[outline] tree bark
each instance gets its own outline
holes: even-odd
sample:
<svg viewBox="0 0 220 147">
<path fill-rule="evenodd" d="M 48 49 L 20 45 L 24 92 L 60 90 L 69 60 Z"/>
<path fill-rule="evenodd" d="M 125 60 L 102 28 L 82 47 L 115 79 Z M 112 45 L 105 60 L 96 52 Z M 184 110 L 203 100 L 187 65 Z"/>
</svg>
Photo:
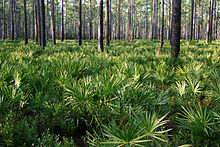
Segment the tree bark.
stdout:
<svg viewBox="0 0 220 147">
<path fill-rule="evenodd" d="M 145 22 L 146 20 L 145 29 L 145 38 L 147 41 L 148 37 L 148 0 L 146 0 L 146 16 L 145 20 L 146 18 Z"/>
<path fill-rule="evenodd" d="M 154 9 L 155 4 L 155 0 L 153 0 L 153 2 L 151 8 L 152 12 L 151 10 L 151 36 L 150 40 L 152 41 L 154 38 L 154 24 L 155 26 L 154 19 L 154 15 L 155 7 Z"/>
<path fill-rule="evenodd" d="M 80 47 L 82 44 L 82 8 L 81 10 L 82 4 L 82 0 L 79 0 L 79 15 L 78 28 L 79 32 L 78 33 L 78 41 Z"/>
<path fill-rule="evenodd" d="M 26 8 L 26 0 L 24 0 L 24 35 L 25 41 L 25 45 L 28 44 L 28 40 L 27 31 L 27 21 Z"/>
<path fill-rule="evenodd" d="M 63 4 L 63 0 L 61 2 L 61 10 L 62 8 L 61 13 L 61 42 L 65 41 L 64 40 L 64 11 Z"/>
<path fill-rule="evenodd" d="M 90 31 L 89 34 L 89 39 L 90 41 L 93 37 L 92 36 L 92 11 L 91 0 L 90 1 L 90 11 L 89 24 L 90 29 L 88 30 Z"/>
<path fill-rule="evenodd" d="M 57 32 L 56 30 L 57 34 L 57 38 L 61 37 L 60 36 L 60 32 L 59 23 L 59 11 L 58 7 L 59 5 L 59 1 L 57 0 L 57 4 L 56 11 L 57 15 L 56 16 L 56 20 L 57 24 L 56 22 L 57 26 Z"/>
<path fill-rule="evenodd" d="M 163 42 L 164 44 L 163 40 L 164 32 L 164 0 L 161 0 L 161 33 L 160 37 L 161 43 L 161 49 L 163 46 Z"/>
<path fill-rule="evenodd" d="M 216 11 L 217 13 L 215 15 L 215 30 L 214 35 L 215 33 L 215 39 L 219 38 L 218 37 L 217 34 L 218 36 L 218 12 L 219 2 L 217 2 Z"/>
<path fill-rule="evenodd" d="M 193 16 L 194 10 L 194 0 L 191 0 L 191 31 L 190 40 L 193 40 L 193 29 L 194 31 L 193 24 L 193 18 L 194 14 Z"/>
<path fill-rule="evenodd" d="M 170 40 L 170 17 L 171 9 L 170 11 L 171 4 L 171 0 L 169 0 L 168 3 L 168 17 L 167 24 L 168 22 L 167 27 L 167 39 Z"/>
<path fill-rule="evenodd" d="M 41 15 L 40 11 L 41 13 L 40 6 L 40 2 L 41 1 L 37 0 L 37 6 L 38 12 L 37 10 L 38 14 L 37 17 L 38 15 L 38 37 L 39 45 L 42 46 L 42 37 L 41 30 L 42 32 L 41 27 Z"/>
<path fill-rule="evenodd" d="M 2 17 L 3 21 L 3 25 L 2 28 L 3 26 L 2 32 L 3 30 L 2 36 L 2 40 L 5 40 L 5 35 L 6 37 L 5 32 L 5 0 L 3 0 L 3 13 L 2 11 L 3 15 Z"/>
<path fill-rule="evenodd" d="M 45 23 L 45 5 L 44 0 L 41 0 L 41 21 L 42 19 L 41 23 L 42 29 L 41 31 L 42 35 L 41 33 L 42 39 L 42 48 L 44 51 L 44 49 L 46 45 L 46 33 L 45 26 L 46 28 Z"/>
<path fill-rule="evenodd" d="M 198 30 L 197 34 L 198 32 L 197 37 L 197 41 L 199 41 L 200 37 L 200 24 L 201 26 L 200 17 L 201 17 L 200 14 L 200 0 L 198 0 Z"/>
<path fill-rule="evenodd" d="M 14 0 L 10 0 L 10 4 L 11 14 L 10 12 L 11 16 L 10 14 L 11 18 L 11 39 L 14 40 L 14 7 L 13 9 L 14 5 Z"/>
<path fill-rule="evenodd" d="M 104 51 L 103 42 L 103 0 L 99 0 L 98 9 L 98 49 L 99 53 L 101 50 L 103 52 Z"/>
<path fill-rule="evenodd" d="M 194 0 L 194 7 L 193 20 L 193 40 L 197 39 L 196 38 L 196 0 Z"/>
<path fill-rule="evenodd" d="M 206 43 L 207 43 L 211 42 L 212 38 L 211 40 L 211 36 L 212 32 L 211 34 L 212 29 L 211 31 L 212 24 L 212 20 L 213 10 L 212 12 L 213 4 L 213 0 L 209 0 L 209 8 L 208 12 L 207 25 L 207 30 L 206 39 Z"/>
<path fill-rule="evenodd" d="M 35 0 L 32 0 L 32 38 L 34 41 L 35 35 L 35 15 L 34 17 L 35 11 Z"/>
<path fill-rule="evenodd" d="M 105 46 L 109 46 L 110 42 L 109 44 L 109 0 L 106 0 L 105 15 L 105 40 L 106 38 Z"/>
<path fill-rule="evenodd" d="M 50 29 L 49 24 L 49 4 L 48 0 L 47 1 L 47 11 L 46 24 L 46 40 L 50 39 L 49 38 L 49 27 Z"/>
<path fill-rule="evenodd" d="M 51 0 L 51 18 L 52 16 L 51 21 L 51 32 L 54 46 L 56 43 L 56 34 L 55 30 L 56 26 L 55 28 L 55 23 L 54 10 L 54 0 Z"/>
<path fill-rule="evenodd" d="M 121 4 L 121 0 L 118 0 L 118 32 L 117 39 L 121 40 L 119 39 L 121 39 L 120 32 L 120 23 L 121 15 L 120 17 L 121 13 L 120 15 Z"/>
<path fill-rule="evenodd" d="M 172 8 L 172 30 L 170 43 L 171 45 L 171 56 L 174 61 L 176 61 L 177 58 L 179 54 L 180 48 L 180 44 L 181 28 L 181 0 L 172 0 L 173 3 Z"/>
<path fill-rule="evenodd" d="M 35 13 L 35 41 L 38 42 L 38 31 L 39 33 L 38 28 L 38 14 L 37 1 L 36 0 L 32 0 L 34 1 Z"/>
<path fill-rule="evenodd" d="M 109 9 L 109 18 L 110 16 L 109 21 L 109 40 L 113 39 L 112 38 L 112 11 L 111 10 L 112 0 L 110 0 Z"/>
</svg>

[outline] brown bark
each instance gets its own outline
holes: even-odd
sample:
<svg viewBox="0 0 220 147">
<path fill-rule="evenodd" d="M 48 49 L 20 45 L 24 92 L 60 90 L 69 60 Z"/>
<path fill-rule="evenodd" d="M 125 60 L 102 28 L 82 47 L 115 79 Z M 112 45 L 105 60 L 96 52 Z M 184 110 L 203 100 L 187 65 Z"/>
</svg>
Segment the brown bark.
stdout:
<svg viewBox="0 0 220 147">
<path fill-rule="evenodd" d="M 79 15 L 78 28 L 78 43 L 80 47 L 82 44 L 82 8 L 81 10 L 82 4 L 82 0 L 79 0 Z"/>
<path fill-rule="evenodd" d="M 145 38 L 147 41 L 148 37 L 148 0 L 146 0 L 146 17 L 145 20 L 146 18 L 145 22 L 146 20 L 145 24 L 146 22 L 145 27 Z"/>
<path fill-rule="evenodd" d="M 65 41 L 64 40 L 64 11 L 63 4 L 63 0 L 61 2 L 61 42 Z"/>
<path fill-rule="evenodd" d="M 37 9 L 38 15 L 37 13 L 38 19 L 38 39 L 40 47 L 42 44 L 42 40 L 41 27 L 41 15 L 40 11 L 41 13 L 40 8 L 40 4 L 39 0 L 35 0 L 37 1 Z"/>
<path fill-rule="evenodd" d="M 3 27 L 2 31 L 3 31 L 2 35 L 2 39 L 5 40 L 6 35 L 5 34 L 5 30 L 6 32 L 5 27 L 5 0 L 3 0 L 3 10 L 2 14 L 3 14 L 2 18 L 3 20 L 3 24 L 2 29 Z"/>
<path fill-rule="evenodd" d="M 98 9 L 98 49 L 99 53 L 101 50 L 103 52 L 104 51 L 103 42 L 103 0 L 99 0 Z"/>
<path fill-rule="evenodd" d="M 213 6 L 213 0 L 209 0 L 209 8 L 208 12 L 207 25 L 207 30 L 206 39 L 206 43 L 208 43 L 212 41 L 212 37 L 211 39 L 212 33 L 211 34 L 212 30 L 212 28 L 211 30 L 212 26 L 212 22 L 213 8 L 212 10 Z"/>
<path fill-rule="evenodd" d="M 55 27 L 56 29 L 55 23 L 54 10 L 54 0 L 51 0 L 51 32 L 54 46 L 56 43 L 56 36 Z"/>
<path fill-rule="evenodd" d="M 109 37 L 110 39 L 109 34 L 109 0 L 106 0 L 105 15 L 105 40 L 106 38 L 105 46 L 109 46 L 110 42 L 109 44 Z"/>
<path fill-rule="evenodd" d="M 35 0 L 32 0 L 32 38 L 34 41 L 35 35 L 35 15 L 34 17 L 35 11 L 34 13 L 35 9 Z"/>
<path fill-rule="evenodd" d="M 35 41 L 38 42 L 38 31 L 39 33 L 38 28 L 38 14 L 37 1 L 36 0 L 32 0 L 34 1 L 35 13 Z"/>
<path fill-rule="evenodd" d="M 197 42 L 200 38 L 200 24 L 201 26 L 200 17 L 200 0 L 198 0 L 198 29 L 197 34 L 198 32 L 197 37 Z"/>
<path fill-rule="evenodd" d="M 129 43 L 131 40 L 131 34 L 132 36 L 131 31 L 131 11 L 130 13 L 131 7 L 131 0 L 128 0 L 128 23 L 127 36 Z"/>
<path fill-rule="evenodd" d="M 194 22 L 193 18 L 194 14 L 193 16 L 194 10 L 194 0 L 191 0 L 191 29 L 190 40 L 193 40 L 193 30 L 194 30 L 193 26 L 193 22 Z"/>
<path fill-rule="evenodd" d="M 155 4 L 155 0 L 153 0 L 153 2 L 151 8 L 152 12 L 151 10 L 151 36 L 150 40 L 152 41 L 154 38 L 154 24 L 155 26 L 154 19 L 154 15 L 155 7 L 154 9 Z"/>
<path fill-rule="evenodd" d="M 164 43 L 163 39 L 164 33 L 164 0 L 161 0 L 161 33 L 160 37 L 161 43 L 161 49 L 163 47 L 163 43 Z"/>
<path fill-rule="evenodd" d="M 172 0 L 173 3 L 172 8 L 172 30 L 170 43 L 171 45 L 171 56 L 174 61 L 176 61 L 177 58 L 179 54 L 180 48 L 180 44 L 181 28 L 181 0 Z"/>
<path fill-rule="evenodd" d="M 28 44 L 28 40 L 27 31 L 27 20 L 26 7 L 26 0 L 24 0 L 24 35 L 25 41 L 25 45 Z"/>
<path fill-rule="evenodd" d="M 44 50 L 44 49 L 46 45 L 46 32 L 45 28 L 46 30 L 45 19 L 45 5 L 44 0 L 41 0 L 41 24 L 42 30 L 41 31 L 42 35 L 41 33 L 42 40 L 42 44 L 41 45 L 43 46 L 41 46 L 43 50 Z"/>
<path fill-rule="evenodd" d="M 121 6 L 121 0 L 118 0 L 118 30 L 117 39 L 119 39 L 120 41 L 121 37 L 120 34 L 121 36 L 120 31 L 120 26 L 121 22 L 120 24 L 121 16 L 120 12 Z"/>
<path fill-rule="evenodd" d="M 89 24 L 89 29 L 90 27 L 89 32 L 90 30 L 89 35 L 89 40 L 93 39 L 92 38 L 92 9 L 91 0 L 90 1 L 90 11 Z"/>
</svg>

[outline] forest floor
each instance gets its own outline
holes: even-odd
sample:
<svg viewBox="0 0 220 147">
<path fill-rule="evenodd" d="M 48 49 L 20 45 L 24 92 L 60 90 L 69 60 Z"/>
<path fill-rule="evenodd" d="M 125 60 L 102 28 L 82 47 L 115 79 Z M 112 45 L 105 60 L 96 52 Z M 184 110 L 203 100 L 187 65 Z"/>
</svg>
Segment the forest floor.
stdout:
<svg viewBox="0 0 220 147">
<path fill-rule="evenodd" d="M 166 39 L 163 49 L 159 49 L 160 41 L 134 40 L 130 44 L 127 40 L 111 41 L 110 46 L 105 48 L 103 53 L 97 51 L 97 41 L 84 41 L 80 48 L 76 40 L 57 41 L 57 45 L 53 45 L 51 40 L 43 52 L 35 41 L 29 40 L 29 44 L 25 46 L 23 41 L 19 40 L 15 41 L 0 41 L 0 146 L 43 146 L 47 145 L 64 146 L 72 145 L 81 146 L 88 144 L 100 146 L 127 145 L 134 145 L 155 146 L 160 145 L 175 146 L 189 144 L 193 146 L 214 145 L 219 144 L 220 126 L 220 39 L 207 45 L 204 40 L 196 41 L 181 40 L 180 56 L 174 64 L 170 57 L 171 51 L 169 43 Z M 146 127 L 148 122 L 151 124 L 151 129 Z M 143 128 L 147 131 L 152 130 L 146 133 Z"/>
</svg>

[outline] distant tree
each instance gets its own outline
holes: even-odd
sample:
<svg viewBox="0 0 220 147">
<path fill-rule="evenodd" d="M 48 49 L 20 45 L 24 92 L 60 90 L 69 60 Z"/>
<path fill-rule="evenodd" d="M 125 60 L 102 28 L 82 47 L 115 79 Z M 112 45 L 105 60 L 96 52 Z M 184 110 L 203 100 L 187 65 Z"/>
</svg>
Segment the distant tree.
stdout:
<svg viewBox="0 0 220 147">
<path fill-rule="evenodd" d="M 63 4 L 63 0 L 61 0 L 61 42 L 65 41 L 64 40 L 64 11 Z"/>
<path fill-rule="evenodd" d="M 180 44 L 181 28 L 181 0 L 172 0 L 172 29 L 170 44 L 171 44 L 171 56 L 174 61 L 176 61 L 177 58 L 179 54 L 180 48 Z"/>
<path fill-rule="evenodd" d="M 41 32 L 42 40 L 42 45 L 41 43 L 42 47 L 41 45 L 42 49 L 44 49 L 46 45 L 46 32 L 45 28 L 46 30 L 45 19 L 45 5 L 44 0 L 41 0 L 41 19 L 42 17 L 41 21 L 42 19 L 41 24 L 42 28 Z"/>
<path fill-rule="evenodd" d="M 39 33 L 38 28 L 38 11 L 37 4 L 37 0 L 33 0 L 34 4 L 35 16 L 35 41 L 38 42 L 38 37 L 39 39 L 38 35 L 38 31 Z"/>
<path fill-rule="evenodd" d="M 2 39 L 5 40 L 5 35 L 6 37 L 5 32 L 6 32 L 5 27 L 6 29 L 5 24 L 5 0 L 3 0 L 3 13 L 2 11 L 3 17 L 2 15 L 3 23 L 3 27 L 2 31 L 3 31 L 2 35 Z"/>
<path fill-rule="evenodd" d="M 79 15 L 78 28 L 79 32 L 78 30 L 78 41 L 80 47 L 82 44 L 82 7 L 81 9 L 82 5 L 82 0 L 79 0 Z"/>
<path fill-rule="evenodd" d="M 200 4 L 201 0 L 198 0 L 198 27 L 197 36 L 197 40 L 201 39 L 200 38 L 200 24 L 201 26 L 200 17 Z"/>
<path fill-rule="evenodd" d="M 10 0 L 10 9 L 11 23 L 11 33 L 10 31 L 11 35 L 11 39 L 14 40 L 14 0 Z"/>
<path fill-rule="evenodd" d="M 145 33 L 145 39 L 149 38 L 148 37 L 148 0 L 146 0 L 146 14 L 145 14 L 146 16 L 145 20 L 146 18 L 145 22 L 146 20 Z M 130 1 L 131 0 L 129 0 L 129 1 Z"/>
<path fill-rule="evenodd" d="M 38 14 L 37 15 L 38 19 L 37 23 L 38 21 L 38 40 L 40 47 L 42 44 L 42 40 L 41 27 L 41 14 L 40 5 L 40 1 L 39 0 L 35 0 L 37 1 L 37 10 Z"/>
<path fill-rule="evenodd" d="M 104 51 L 103 42 L 103 0 L 99 0 L 98 9 L 98 49 L 99 53 L 101 50 L 103 52 Z"/>
<path fill-rule="evenodd" d="M 26 0 L 24 0 L 24 35 L 25 41 L 25 45 L 28 44 L 28 40 L 27 29 L 27 20 L 26 7 Z"/>
<path fill-rule="evenodd" d="M 167 23 L 167 39 L 170 40 L 170 30 L 171 32 L 170 28 L 171 24 L 170 26 L 170 17 L 171 9 L 170 11 L 171 5 L 171 0 L 168 0 L 168 7 L 167 5 L 168 9 L 168 16 L 167 20 L 168 18 Z"/>
<path fill-rule="evenodd" d="M 117 39 L 119 39 L 120 41 L 121 37 L 120 34 L 121 36 L 120 32 L 120 30 L 121 22 L 120 24 L 121 19 L 121 15 L 120 11 L 121 7 L 121 0 L 118 0 L 118 30 Z"/>
<path fill-rule="evenodd" d="M 193 19 L 194 13 L 194 0 L 191 0 L 191 29 L 190 40 L 193 40 L 193 30 L 194 30 L 193 26 L 194 22 L 193 24 L 194 21 Z"/>
<path fill-rule="evenodd" d="M 92 38 L 92 9 L 91 0 L 90 1 L 90 11 L 89 9 L 90 13 L 89 16 L 90 14 L 89 21 L 89 40 L 93 39 Z"/>
<path fill-rule="evenodd" d="M 105 40 L 106 38 L 105 45 L 108 46 L 109 46 L 110 43 L 109 38 L 110 38 L 109 35 L 109 0 L 106 0 L 105 15 Z"/>
<path fill-rule="evenodd" d="M 131 0 L 128 0 L 128 23 L 127 36 L 129 43 L 131 40 L 131 34 L 132 36 L 131 31 Z"/>
<path fill-rule="evenodd" d="M 54 46 L 56 43 L 56 38 L 55 27 L 56 29 L 55 23 L 54 10 L 54 0 L 51 0 L 51 18 L 52 16 L 51 21 L 51 32 Z"/>
<path fill-rule="evenodd" d="M 209 7 L 208 11 L 207 26 L 207 30 L 206 39 L 206 43 L 208 43 L 212 41 L 212 28 L 211 30 L 212 26 L 212 22 L 213 10 L 213 0 L 209 0 Z"/>
<path fill-rule="evenodd" d="M 161 0 L 161 33 L 160 37 L 161 43 L 161 49 L 163 47 L 163 43 L 164 43 L 163 39 L 164 33 L 164 0 Z"/>
<path fill-rule="evenodd" d="M 35 15 L 34 17 L 35 11 L 35 0 L 32 0 L 32 38 L 34 41 L 35 37 Z"/>
<path fill-rule="evenodd" d="M 151 7 L 151 11 L 152 9 L 151 14 L 151 36 L 150 40 L 152 41 L 154 38 L 154 24 L 155 26 L 154 19 L 154 15 L 155 7 L 154 9 L 155 4 L 155 0 L 153 0 Z"/>
</svg>

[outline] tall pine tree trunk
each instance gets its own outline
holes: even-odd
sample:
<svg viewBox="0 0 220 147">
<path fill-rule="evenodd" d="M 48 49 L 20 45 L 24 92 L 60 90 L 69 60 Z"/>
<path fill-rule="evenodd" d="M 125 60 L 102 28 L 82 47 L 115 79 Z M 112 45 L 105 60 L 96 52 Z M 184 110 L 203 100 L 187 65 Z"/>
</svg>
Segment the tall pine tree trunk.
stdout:
<svg viewBox="0 0 220 147">
<path fill-rule="evenodd" d="M 218 35 L 217 37 L 218 31 L 218 16 L 219 18 L 218 13 L 219 2 L 217 2 L 216 11 L 217 13 L 215 15 L 215 29 L 214 36 L 215 34 L 215 39 L 217 39 Z"/>
<path fill-rule="evenodd" d="M 35 11 L 35 0 L 32 0 L 32 38 L 34 41 L 35 35 L 35 15 L 34 17 Z"/>
<path fill-rule="evenodd" d="M 147 41 L 148 37 L 148 0 L 146 0 L 146 16 L 145 20 L 146 18 L 145 22 L 146 20 L 145 29 L 145 38 Z"/>
<path fill-rule="evenodd" d="M 3 27 L 2 31 L 3 31 L 2 35 L 2 39 L 5 40 L 5 35 L 6 37 L 5 32 L 6 32 L 5 29 L 5 0 L 3 0 L 3 17 L 2 15 L 3 22 L 3 26 L 1 27 Z"/>
<path fill-rule="evenodd" d="M 41 13 L 40 6 L 40 1 L 39 0 L 35 0 L 37 1 L 37 9 L 38 15 L 37 13 L 38 19 L 38 37 L 39 45 L 41 46 L 42 45 L 42 41 L 41 28 L 41 15 L 40 11 Z"/>
<path fill-rule="evenodd" d="M 155 26 L 154 19 L 155 19 L 154 16 L 155 6 L 154 8 L 155 4 L 155 0 L 153 0 L 151 8 L 152 12 L 151 10 L 151 36 L 150 40 L 152 41 L 154 38 L 154 24 Z"/>
<path fill-rule="evenodd" d="M 190 40 L 193 40 L 193 30 L 194 30 L 193 26 L 193 22 L 194 22 L 193 18 L 194 14 L 193 16 L 194 10 L 194 0 L 191 0 L 191 29 Z"/>
<path fill-rule="evenodd" d="M 24 35 L 25 41 L 25 45 L 28 44 L 28 40 L 27 29 L 27 20 L 26 7 L 26 0 L 24 0 Z"/>
<path fill-rule="evenodd" d="M 42 30 L 41 30 L 42 44 L 41 43 L 42 47 L 43 51 L 46 45 L 46 32 L 45 28 L 46 30 L 45 19 L 45 5 L 44 0 L 41 0 L 41 24 Z"/>
<path fill-rule="evenodd" d="M 35 41 L 38 42 L 38 31 L 39 33 L 38 28 L 38 14 L 37 1 L 35 0 L 33 0 L 34 4 L 35 9 L 34 7 L 35 13 Z"/>
<path fill-rule="evenodd" d="M 202 0 L 198 0 L 198 29 L 197 34 L 198 32 L 197 36 L 197 40 L 201 39 L 200 38 L 200 24 L 201 26 L 200 20 L 200 16 L 201 18 L 200 13 L 200 1 Z"/>
<path fill-rule="evenodd" d="M 164 44 L 163 40 L 164 32 L 164 0 L 161 0 L 161 33 L 160 37 L 161 43 L 161 49 L 163 46 L 163 42 Z"/>
<path fill-rule="evenodd" d="M 10 14 L 11 18 L 11 39 L 14 40 L 14 0 L 10 0 L 10 4 L 11 14 L 10 12 L 11 16 Z"/>
<path fill-rule="evenodd" d="M 51 32 L 54 46 L 56 43 L 56 34 L 55 30 L 56 26 L 55 28 L 55 22 L 54 9 L 54 0 L 51 0 Z"/>
<path fill-rule="evenodd" d="M 172 30 L 170 43 L 171 45 L 171 56 L 174 61 L 176 61 L 177 58 L 179 54 L 180 48 L 180 44 L 181 28 L 181 0 L 172 0 L 173 3 L 172 8 Z"/>
<path fill-rule="evenodd" d="M 120 26 L 121 22 L 120 24 L 121 16 L 120 17 L 121 13 L 120 15 L 121 4 L 121 0 L 118 0 L 118 32 L 117 39 L 119 39 L 120 41 L 121 37 L 120 34 L 121 36 L 120 31 Z"/>
<path fill-rule="evenodd" d="M 170 11 L 171 5 L 171 0 L 169 0 L 168 3 L 168 14 L 167 27 L 167 39 L 170 40 L 170 25 L 171 27 L 170 22 L 170 17 L 171 9 Z"/>
<path fill-rule="evenodd" d="M 103 42 L 103 0 L 99 0 L 98 9 L 98 49 L 99 53 L 101 50 L 103 52 L 104 51 Z"/>
<path fill-rule="evenodd" d="M 212 31 L 211 27 L 212 29 L 212 22 L 213 8 L 213 0 L 209 0 L 209 8 L 208 12 L 207 25 L 207 30 L 206 39 L 206 43 L 207 43 L 211 42 L 212 38 L 211 37 Z"/>
<path fill-rule="evenodd" d="M 78 28 L 78 43 L 80 47 L 82 44 L 82 7 L 81 9 L 82 5 L 82 0 L 79 0 L 79 15 Z"/>
<path fill-rule="evenodd" d="M 89 24 L 89 32 L 90 30 L 89 35 L 89 40 L 93 39 L 92 38 L 92 11 L 91 0 L 90 1 L 90 11 Z"/>
<path fill-rule="evenodd" d="M 130 13 L 131 7 L 131 0 L 128 0 L 128 23 L 127 36 L 129 43 L 131 40 L 131 34 L 132 36 L 131 31 L 131 11 Z"/>
<path fill-rule="evenodd" d="M 105 45 L 108 46 L 109 46 L 109 0 L 106 0 L 105 15 L 105 38 L 106 40 Z"/>
<path fill-rule="evenodd" d="M 61 42 L 65 41 L 64 40 L 64 11 L 63 4 L 63 0 L 61 2 Z"/>
</svg>

